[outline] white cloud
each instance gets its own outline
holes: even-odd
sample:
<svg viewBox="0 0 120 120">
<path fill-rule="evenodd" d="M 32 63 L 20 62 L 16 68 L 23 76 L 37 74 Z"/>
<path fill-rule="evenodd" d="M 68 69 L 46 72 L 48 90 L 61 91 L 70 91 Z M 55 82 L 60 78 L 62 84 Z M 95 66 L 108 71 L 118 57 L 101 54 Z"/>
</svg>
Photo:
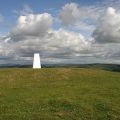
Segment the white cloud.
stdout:
<svg viewBox="0 0 120 120">
<path fill-rule="evenodd" d="M 90 48 L 91 44 L 91 42 L 87 40 L 84 36 L 79 33 L 78 33 L 63 29 L 53 30 L 52 27 L 52 17 L 51 15 L 47 13 L 42 13 L 44 14 L 36 14 L 38 15 L 33 14 L 29 14 L 25 16 L 19 16 L 17 24 L 7 37 L 4 38 L 4 49 L 1 49 L 7 52 L 5 53 L 9 56 L 14 56 L 13 59 L 20 60 L 28 60 L 28 58 L 33 57 L 33 53 L 35 52 L 39 52 L 41 54 L 42 58 L 52 60 L 53 62 L 53 59 L 64 59 L 64 58 L 68 59 L 74 57 L 76 57 L 81 52 L 86 51 Z"/>
<path fill-rule="evenodd" d="M 93 36 L 97 42 L 102 43 L 120 43 L 120 13 L 116 12 L 116 10 L 114 8 L 110 7 L 109 7 L 106 11 L 103 16 L 101 16 L 99 20 L 98 25 L 93 34 Z"/>
<path fill-rule="evenodd" d="M 68 3 L 63 6 L 61 11 L 60 12 L 59 17 L 61 21 L 64 25 L 74 25 L 74 23 L 75 23 L 82 20 L 92 20 L 93 22 L 97 20 L 100 15 L 104 10 L 104 8 L 100 6 L 96 5 L 88 6 L 82 6 L 76 3 Z"/>
<path fill-rule="evenodd" d="M 71 24 L 78 20 L 80 17 L 80 11 L 78 5 L 79 4 L 73 3 L 70 3 L 66 4 L 66 5 L 62 7 L 62 10 L 60 14 L 60 18 L 63 23 L 64 24 L 69 25 L 67 24 Z"/>
<path fill-rule="evenodd" d="M 7 38 L 3 36 L 1 36 L 0 39 L 0 59 L 2 57 L 6 57 L 9 53 L 10 52 L 9 45 L 8 47 L 5 41 Z"/>
<path fill-rule="evenodd" d="M 36 36 L 27 36 L 23 39 L 17 42 L 7 43 L 10 45 L 13 52 L 13 54 L 15 54 L 22 57 L 23 56 L 29 57 L 28 56 L 28 54 L 31 58 L 31 54 L 32 56 L 34 52 L 40 52 L 42 56 L 42 57 L 47 58 L 51 57 L 52 58 L 67 58 L 75 56 L 75 54 L 81 52 L 79 51 L 88 50 L 90 46 L 90 42 L 87 41 L 81 34 L 64 30 L 65 29 L 60 29 L 56 31 L 52 30 L 47 33 L 44 37 Z M 13 39 L 15 38 L 11 38 L 11 40 Z M 22 36 L 21 38 L 23 38 Z M 17 37 L 16 38 L 17 40 Z"/>
<path fill-rule="evenodd" d="M 47 63 L 52 62 L 57 63 L 55 62 L 60 62 L 62 61 L 67 63 L 71 62 L 76 63 L 83 62 L 88 62 L 105 61 L 105 59 L 117 60 L 117 62 L 120 57 L 120 49 L 119 51 L 120 45 L 115 44 L 120 41 L 120 37 L 119 33 L 120 27 L 119 29 L 120 23 L 120 16 L 119 12 L 115 12 L 117 11 L 111 7 L 107 9 L 107 10 L 97 22 L 97 20 L 99 17 L 103 12 L 105 8 L 93 6 L 79 6 L 78 4 L 74 3 L 71 3 L 64 5 L 60 14 L 60 18 L 61 20 L 66 26 L 62 26 L 59 24 L 56 28 L 57 21 L 52 21 L 55 20 L 54 19 L 51 14 L 45 13 L 41 14 L 37 14 L 31 13 L 33 12 L 29 10 L 21 11 L 20 16 L 17 21 L 16 25 L 14 27 L 10 32 L 8 36 L 0 38 L 0 55 L 9 58 L 9 60 L 13 61 L 20 61 L 23 63 L 26 61 L 32 61 L 33 53 L 35 52 L 39 52 L 43 61 L 47 61 Z M 78 33 L 78 31 L 83 32 L 83 30 L 85 34 L 91 34 L 94 30 L 93 38 L 89 39 L 85 38 L 91 36 L 85 36 L 85 37 L 80 33 Z M 101 43 L 111 43 L 112 41 L 113 43 L 109 45 L 103 44 L 98 44 Z M 52 27 L 52 22 L 54 22 L 53 26 L 54 26 L 56 30 Z M 98 43 L 93 44 L 95 39 Z M 98 26 L 97 27 L 94 25 L 98 24 Z M 24 11 L 29 11 L 27 12 Z"/>
<path fill-rule="evenodd" d="M 32 14 L 33 12 L 33 11 L 29 5 L 27 4 L 25 4 L 23 10 L 20 11 L 20 14 L 23 15 Z"/>
<path fill-rule="evenodd" d="M 82 21 L 78 21 L 80 22 L 76 22 L 73 27 L 72 25 L 71 27 L 77 30 L 80 30 L 86 32 L 91 35 L 91 33 L 95 30 L 95 26 L 91 24 L 90 25 Z"/>
<path fill-rule="evenodd" d="M 52 24 L 52 16 L 50 14 L 46 13 L 42 14 L 29 14 L 25 16 L 20 16 L 18 19 L 17 25 L 14 28 L 11 33 L 11 37 L 14 38 L 11 40 L 15 41 L 18 41 L 24 39 L 24 37 L 31 36 L 44 36 L 48 31 L 51 28 Z"/>
<path fill-rule="evenodd" d="M 26 4 L 24 5 L 22 10 L 13 10 L 13 14 L 14 13 L 18 15 L 22 15 L 33 14 L 33 11 L 29 4 Z"/>
<path fill-rule="evenodd" d="M 88 6 L 82 6 L 76 3 L 69 3 L 65 5 L 62 8 L 62 9 L 59 14 L 59 17 L 62 24 L 65 28 L 67 27 L 73 30 L 74 31 L 79 31 L 83 33 L 87 33 L 88 34 L 87 37 L 91 35 L 96 27 L 97 20 L 104 10 L 103 8 L 96 6 L 98 5 Z"/>
</svg>

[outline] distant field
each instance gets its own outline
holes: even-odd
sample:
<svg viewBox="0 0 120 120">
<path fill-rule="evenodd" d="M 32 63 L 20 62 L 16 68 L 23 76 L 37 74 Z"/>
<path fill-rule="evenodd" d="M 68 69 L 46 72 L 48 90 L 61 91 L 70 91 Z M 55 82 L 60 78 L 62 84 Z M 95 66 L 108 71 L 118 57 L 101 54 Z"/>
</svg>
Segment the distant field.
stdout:
<svg viewBox="0 0 120 120">
<path fill-rule="evenodd" d="M 40 70 L 34 70 L 29 68 L 25 69 L 19 68 L 20 69 L 15 68 L 11 69 L 4 68 L 6 69 L 0 69 L 0 120 L 120 120 L 120 72 L 112 72 L 103 70 L 95 69 L 91 69 L 69 68 L 44 68 Z"/>
</svg>

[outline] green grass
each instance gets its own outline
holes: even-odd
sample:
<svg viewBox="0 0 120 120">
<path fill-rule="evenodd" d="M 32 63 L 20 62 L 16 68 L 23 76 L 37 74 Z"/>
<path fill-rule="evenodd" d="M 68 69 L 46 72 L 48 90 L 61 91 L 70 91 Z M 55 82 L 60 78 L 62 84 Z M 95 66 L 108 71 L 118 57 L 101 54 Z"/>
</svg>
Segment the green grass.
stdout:
<svg viewBox="0 0 120 120">
<path fill-rule="evenodd" d="M 60 68 L 44 68 L 40 70 L 26 69 L 0 69 L 0 120 L 120 120 L 120 73 L 94 69 Z"/>
</svg>

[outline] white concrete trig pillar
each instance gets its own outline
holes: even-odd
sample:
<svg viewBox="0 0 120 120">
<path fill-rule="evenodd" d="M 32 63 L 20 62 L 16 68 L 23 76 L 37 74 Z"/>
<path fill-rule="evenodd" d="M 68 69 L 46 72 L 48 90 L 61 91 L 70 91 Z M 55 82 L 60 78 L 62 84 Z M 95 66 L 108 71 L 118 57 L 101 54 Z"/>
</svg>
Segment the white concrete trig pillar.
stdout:
<svg viewBox="0 0 120 120">
<path fill-rule="evenodd" d="M 41 64 L 40 57 L 39 53 L 34 53 L 33 66 L 34 69 L 40 69 L 41 68 Z"/>
</svg>

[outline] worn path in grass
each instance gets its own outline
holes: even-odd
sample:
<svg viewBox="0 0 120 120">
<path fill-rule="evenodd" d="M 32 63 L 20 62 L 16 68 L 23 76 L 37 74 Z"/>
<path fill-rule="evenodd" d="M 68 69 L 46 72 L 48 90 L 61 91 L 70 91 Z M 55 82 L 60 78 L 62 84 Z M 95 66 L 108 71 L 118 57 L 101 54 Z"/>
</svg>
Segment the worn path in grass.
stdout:
<svg viewBox="0 0 120 120">
<path fill-rule="evenodd" d="M 0 120 L 120 120 L 120 73 L 94 69 L 90 69 L 58 68 L 45 68 L 40 70 L 26 69 L 0 69 Z"/>
</svg>

